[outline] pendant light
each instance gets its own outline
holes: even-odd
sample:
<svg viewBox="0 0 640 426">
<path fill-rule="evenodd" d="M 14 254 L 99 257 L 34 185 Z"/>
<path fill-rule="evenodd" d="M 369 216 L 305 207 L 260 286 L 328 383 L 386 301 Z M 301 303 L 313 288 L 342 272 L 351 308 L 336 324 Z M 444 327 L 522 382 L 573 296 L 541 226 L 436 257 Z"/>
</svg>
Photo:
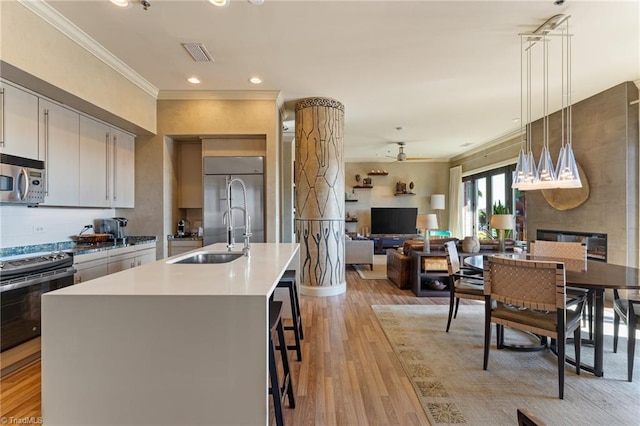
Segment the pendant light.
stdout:
<svg viewBox="0 0 640 426">
<path fill-rule="evenodd" d="M 580 188 L 581 184 L 572 148 L 571 80 L 571 38 L 568 25 L 569 16 L 559 14 L 550 18 L 533 32 L 520 34 L 521 46 L 521 135 L 526 128 L 526 135 L 522 137 L 512 188 L 522 190 L 548 189 L 555 188 Z M 563 23 L 567 23 L 559 35 L 562 43 L 561 73 L 562 85 L 562 103 L 561 146 L 556 167 L 552 162 L 549 147 L 550 118 L 549 105 L 549 35 Z M 543 106 L 542 131 L 542 147 L 540 159 L 536 167 L 536 162 L 532 152 L 532 121 L 531 116 L 532 106 L 532 74 L 531 70 L 532 64 L 531 56 L 534 45 L 539 42 L 542 46 L 542 102 Z M 526 106 L 527 123 L 524 129 L 522 124 L 523 105 Z M 523 51 L 526 51 L 526 71 L 523 72 Z M 525 103 L 523 85 L 526 73 L 526 101 Z M 565 80 L 567 90 L 565 107 Z M 567 53 L 565 58 L 565 42 Z M 567 64 L 565 73 L 565 59 Z M 525 48 L 525 39 L 527 43 Z"/>
</svg>

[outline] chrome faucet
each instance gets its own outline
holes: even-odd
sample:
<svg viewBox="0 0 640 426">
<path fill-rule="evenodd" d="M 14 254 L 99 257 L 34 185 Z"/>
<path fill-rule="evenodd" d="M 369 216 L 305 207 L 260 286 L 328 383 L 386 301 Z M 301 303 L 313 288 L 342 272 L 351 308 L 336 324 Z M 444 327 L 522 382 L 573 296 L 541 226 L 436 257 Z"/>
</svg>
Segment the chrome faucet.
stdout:
<svg viewBox="0 0 640 426">
<path fill-rule="evenodd" d="M 233 233 L 233 210 L 240 210 L 243 212 L 244 220 L 244 233 L 243 231 L 244 246 L 242 250 L 243 255 L 249 257 L 250 253 L 251 221 L 250 216 L 247 211 L 247 202 L 246 187 L 243 181 L 238 178 L 228 178 L 227 187 L 227 210 L 223 216 L 223 221 L 227 226 L 227 250 L 230 251 L 234 248 L 235 240 Z M 243 195 L 243 207 L 235 206 L 231 206 L 231 189 L 234 182 L 240 183 Z"/>
</svg>

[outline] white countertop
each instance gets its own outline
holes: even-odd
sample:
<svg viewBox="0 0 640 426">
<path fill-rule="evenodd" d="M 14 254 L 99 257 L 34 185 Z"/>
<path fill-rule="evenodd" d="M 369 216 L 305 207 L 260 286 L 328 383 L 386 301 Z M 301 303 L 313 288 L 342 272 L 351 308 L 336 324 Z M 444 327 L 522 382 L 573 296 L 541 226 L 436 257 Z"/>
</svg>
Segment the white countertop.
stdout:
<svg viewBox="0 0 640 426">
<path fill-rule="evenodd" d="M 299 249 L 299 243 L 251 243 L 250 257 L 241 257 L 231 262 L 219 264 L 175 264 L 170 262 L 186 257 L 194 253 L 207 252 L 225 252 L 227 246 L 223 243 L 218 243 L 162 260 L 47 293 L 44 297 L 54 297 L 58 295 L 133 295 L 138 296 L 163 295 L 178 296 L 185 295 L 232 296 L 243 295 L 266 296 L 272 293 L 281 275 Z M 238 251 L 242 248 L 241 244 L 236 247 Z"/>
</svg>

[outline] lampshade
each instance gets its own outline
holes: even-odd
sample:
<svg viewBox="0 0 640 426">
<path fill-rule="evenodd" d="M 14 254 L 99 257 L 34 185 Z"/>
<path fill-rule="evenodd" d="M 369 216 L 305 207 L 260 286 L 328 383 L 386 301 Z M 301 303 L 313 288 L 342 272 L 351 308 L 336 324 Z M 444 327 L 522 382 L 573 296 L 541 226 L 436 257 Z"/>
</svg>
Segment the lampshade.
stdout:
<svg viewBox="0 0 640 426">
<path fill-rule="evenodd" d="M 417 214 L 416 227 L 418 229 L 438 229 L 438 223 L 436 214 Z"/>
<path fill-rule="evenodd" d="M 503 229 L 501 230 L 513 229 L 513 221 L 514 223 L 513 215 L 509 214 L 495 214 L 491 216 L 490 224 L 491 228 L 496 229 Z"/>
<path fill-rule="evenodd" d="M 443 194 L 432 194 L 431 197 L 431 208 L 434 210 L 444 210 L 445 208 L 445 195 Z"/>
</svg>

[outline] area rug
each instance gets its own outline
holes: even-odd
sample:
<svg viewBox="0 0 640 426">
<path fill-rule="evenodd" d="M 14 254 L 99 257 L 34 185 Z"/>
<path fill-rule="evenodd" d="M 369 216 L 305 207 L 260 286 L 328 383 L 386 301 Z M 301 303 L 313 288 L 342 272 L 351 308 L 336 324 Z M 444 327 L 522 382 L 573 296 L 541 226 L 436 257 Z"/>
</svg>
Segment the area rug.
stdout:
<svg viewBox="0 0 640 426">
<path fill-rule="evenodd" d="M 387 279 L 386 266 L 386 255 L 374 255 L 374 259 L 373 270 L 371 270 L 369 265 L 354 265 L 354 268 L 362 279 Z"/>
<path fill-rule="evenodd" d="M 632 383 L 626 382 L 626 338 L 620 337 L 618 354 L 612 353 L 612 337 L 605 334 L 605 377 L 598 378 L 584 371 L 578 376 L 572 366 L 566 366 L 564 400 L 558 399 L 557 360 L 550 351 L 536 352 L 519 352 L 495 349 L 495 327 L 487 372 L 483 370 L 483 325 L 484 307 L 480 305 L 460 305 L 457 319 L 453 320 L 449 333 L 445 333 L 448 306 L 401 305 L 373 305 L 373 309 L 384 331 L 410 380 L 423 407 L 432 424 L 516 425 L 516 408 L 527 408 L 548 425 L 637 425 L 640 418 L 640 376 Z M 582 354 L 583 361 L 590 361 L 593 351 L 592 347 L 583 347 Z M 506 340 L 518 338 L 517 332 L 506 333 Z M 567 354 L 574 354 L 572 346 L 567 349 Z M 620 329 L 624 336 L 627 329 Z M 608 335 L 610 323 L 605 329 Z"/>
</svg>

